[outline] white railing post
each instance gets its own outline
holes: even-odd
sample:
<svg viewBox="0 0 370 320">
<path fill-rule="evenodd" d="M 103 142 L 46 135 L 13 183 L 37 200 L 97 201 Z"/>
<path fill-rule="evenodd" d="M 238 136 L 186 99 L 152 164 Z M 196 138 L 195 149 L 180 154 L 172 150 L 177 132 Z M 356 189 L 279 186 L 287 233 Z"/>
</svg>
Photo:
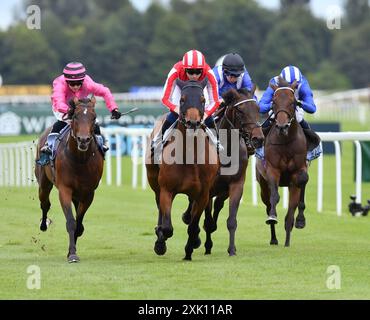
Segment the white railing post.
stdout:
<svg viewBox="0 0 370 320">
<path fill-rule="evenodd" d="M 335 148 L 336 166 L 336 195 L 337 211 L 337 215 L 341 217 L 342 211 L 342 197 L 341 178 L 341 151 L 339 141 L 334 141 Z"/>
<path fill-rule="evenodd" d="M 122 182 L 122 173 L 121 168 L 122 170 L 121 156 L 122 152 L 121 151 L 121 135 L 117 133 L 115 134 L 116 146 L 116 184 L 117 186 L 121 186 Z"/>
<path fill-rule="evenodd" d="M 362 174 L 362 154 L 361 145 L 359 141 L 355 139 L 354 143 L 356 147 L 356 174 L 355 172 L 356 178 L 356 203 L 357 203 L 361 204 L 362 198 L 361 190 Z"/>
<path fill-rule="evenodd" d="M 251 158 L 251 172 L 252 196 L 252 202 L 255 207 L 258 203 L 257 189 L 256 170 L 256 158 L 254 154 Z"/>
<path fill-rule="evenodd" d="M 317 188 L 317 210 L 318 212 L 322 212 L 323 208 L 323 153 L 319 156 L 318 161 L 318 169 Z M 322 144 L 320 141 L 321 148 L 323 149 Z"/>
</svg>

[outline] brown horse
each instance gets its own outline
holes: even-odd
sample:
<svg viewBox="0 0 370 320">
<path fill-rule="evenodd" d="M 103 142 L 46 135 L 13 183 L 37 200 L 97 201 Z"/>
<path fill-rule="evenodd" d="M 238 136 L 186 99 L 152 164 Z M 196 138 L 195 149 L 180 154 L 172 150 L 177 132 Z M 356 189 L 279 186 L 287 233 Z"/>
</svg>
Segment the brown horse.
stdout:
<svg viewBox="0 0 370 320">
<path fill-rule="evenodd" d="M 258 159 L 256 165 L 256 175 L 261 188 L 261 194 L 262 200 L 266 206 L 266 212 L 268 216 L 266 223 L 270 224 L 271 232 L 271 245 L 277 245 L 278 241 L 276 237 L 275 228 L 277 221 L 277 217 L 276 206 L 280 198 L 278 191 L 278 186 L 288 186 L 289 190 L 289 205 L 285 220 L 286 239 L 285 244 L 286 247 L 290 245 L 290 236 L 294 222 L 294 214 L 298 205 L 299 212 L 297 216 L 295 226 L 298 228 L 304 228 L 305 224 L 304 210 L 305 208 L 304 198 L 305 192 L 305 187 L 308 181 L 306 157 L 307 151 L 307 142 L 303 130 L 296 120 L 295 115 L 296 101 L 294 93 L 297 86 L 296 80 L 290 85 L 281 78 L 279 78 L 279 86 L 275 85 L 270 85 L 274 90 L 272 105 L 273 112 L 275 116 L 274 122 L 265 140 L 265 160 Z"/>
<path fill-rule="evenodd" d="M 91 99 L 74 100 L 74 110 L 70 124 L 71 128 L 70 132 L 61 140 L 55 160 L 54 165 L 40 166 L 36 166 L 35 172 L 39 186 L 39 196 L 42 212 L 42 219 L 40 227 L 42 231 L 47 231 L 47 214 L 51 206 L 50 199 L 48 198 L 54 184 L 59 191 L 59 198 L 66 220 L 66 228 L 69 235 L 69 248 L 67 257 L 69 262 L 78 262 L 79 258 L 76 253 L 76 248 L 77 238 L 83 234 L 84 228 L 82 223 L 85 214 L 93 200 L 95 190 L 98 186 L 103 172 L 103 156 L 98 150 L 94 134 L 96 115 L 94 108 L 95 104 L 95 98 Z M 51 128 L 47 128 L 40 138 L 37 151 L 37 158 L 39 158 L 40 151 L 40 147 L 44 145 L 48 133 Z M 76 220 L 74 217 L 71 205 L 72 201 L 76 211 Z"/>
<path fill-rule="evenodd" d="M 249 156 L 254 154 L 254 149 L 262 146 L 264 137 L 261 127 L 258 123 L 259 115 L 259 107 L 255 98 L 254 99 L 255 85 L 251 91 L 241 89 L 237 91 L 233 89 L 226 92 L 223 96 L 226 107 L 218 114 L 217 125 L 221 138 L 225 133 L 225 140 L 229 149 L 227 153 L 231 153 L 231 131 L 236 129 L 239 135 L 236 140 L 238 152 L 233 155 L 237 157 L 238 168 L 234 174 L 224 174 L 220 171 L 210 192 L 210 200 L 205 210 L 205 215 L 204 228 L 206 232 L 205 253 L 210 255 L 213 244 L 211 235 L 217 228 L 217 221 L 219 213 L 223 207 L 226 199 L 229 198 L 229 216 L 227 220 L 227 227 L 229 231 L 229 243 L 228 252 L 230 256 L 236 255 L 235 238 L 235 234 L 237 226 L 237 213 L 240 201 L 242 196 Z M 183 222 L 189 223 L 191 203 L 183 216 Z M 214 209 L 212 217 L 212 205 L 214 196 Z M 221 161 L 221 166 L 225 167 L 229 166 Z"/>
<path fill-rule="evenodd" d="M 219 165 L 216 147 L 210 143 L 203 130 L 201 129 L 205 103 L 205 99 L 203 95 L 203 90 L 206 84 L 206 79 L 201 82 L 195 81 L 186 81 L 176 80 L 181 89 L 180 112 L 177 128 L 171 139 L 163 148 L 161 163 L 155 165 L 151 151 L 147 150 L 146 164 L 148 181 L 155 194 L 156 203 L 159 211 L 158 224 L 155 230 L 157 237 L 154 250 L 159 256 L 166 253 L 166 240 L 173 235 L 173 227 L 171 221 L 171 209 L 173 200 L 177 194 L 186 194 L 192 201 L 191 217 L 188 229 L 188 239 L 185 249 L 185 260 L 191 260 L 192 251 L 200 246 L 199 229 L 199 222 L 201 215 L 209 200 L 209 192 L 218 171 Z M 159 130 L 157 125 L 152 132 L 152 139 L 155 132 Z"/>
</svg>

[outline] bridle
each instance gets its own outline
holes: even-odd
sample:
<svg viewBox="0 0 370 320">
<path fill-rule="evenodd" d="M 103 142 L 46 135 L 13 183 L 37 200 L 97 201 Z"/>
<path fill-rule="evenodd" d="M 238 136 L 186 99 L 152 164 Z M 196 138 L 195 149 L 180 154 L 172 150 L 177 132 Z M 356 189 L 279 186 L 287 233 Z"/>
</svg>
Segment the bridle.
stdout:
<svg viewBox="0 0 370 320">
<path fill-rule="evenodd" d="M 292 113 L 292 114 L 286 110 L 281 109 L 275 113 L 273 113 L 275 117 L 275 122 L 277 118 L 277 115 L 281 112 L 283 112 L 287 114 L 289 119 L 288 123 L 288 128 L 290 127 L 292 123 L 295 119 L 295 112 Z M 293 94 L 294 96 L 295 90 L 290 87 L 280 87 L 276 89 L 274 93 L 273 98 L 275 97 L 277 91 L 278 92 L 280 90 L 288 90 L 294 93 Z M 269 115 L 271 116 L 267 119 L 270 119 L 272 115 Z M 295 106 L 296 104 L 296 98 L 295 100 Z M 274 102 L 272 103 L 275 105 L 276 105 Z"/>
<path fill-rule="evenodd" d="M 186 120 L 185 117 L 185 112 L 180 112 L 179 122 L 187 129 L 194 129 L 195 126 L 196 130 L 198 128 L 202 125 L 202 121 L 197 121 L 195 122 L 190 120 Z M 202 93 L 204 88 L 200 85 L 196 83 L 192 83 L 184 86 L 181 91 L 184 91 L 184 89 L 189 88 L 197 88 L 201 90 Z M 204 108 L 205 103 L 202 103 L 203 110 Z M 202 118 L 204 113 L 200 112 Z M 181 103 L 180 105 L 180 110 L 181 108 Z M 195 107 L 198 109 L 200 108 Z M 203 94 L 202 97 L 204 97 Z"/>
<path fill-rule="evenodd" d="M 239 136 L 245 141 L 246 145 L 247 145 L 253 148 L 251 138 L 252 138 L 253 130 L 262 126 L 259 122 L 246 122 L 242 119 L 241 115 L 244 114 L 242 110 L 238 107 L 241 105 L 246 103 L 253 102 L 257 103 L 257 100 L 253 98 L 248 98 L 250 99 L 245 99 L 238 102 L 231 106 L 229 104 L 226 108 L 224 115 L 220 124 L 220 128 L 221 126 L 223 121 L 227 121 L 231 128 L 232 129 L 239 129 Z M 228 111 L 229 109 L 233 111 L 235 110 L 236 111 L 234 116 L 236 121 L 238 125 L 238 127 L 235 126 L 233 122 L 229 119 L 228 115 Z M 244 128 L 249 125 L 253 125 L 252 129 L 249 131 Z"/>
</svg>

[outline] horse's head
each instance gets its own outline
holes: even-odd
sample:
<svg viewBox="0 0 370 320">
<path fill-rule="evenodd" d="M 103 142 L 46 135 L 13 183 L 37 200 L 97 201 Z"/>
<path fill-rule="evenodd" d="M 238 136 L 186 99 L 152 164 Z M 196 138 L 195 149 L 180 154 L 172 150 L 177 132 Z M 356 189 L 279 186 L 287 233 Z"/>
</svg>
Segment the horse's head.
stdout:
<svg viewBox="0 0 370 320">
<path fill-rule="evenodd" d="M 96 101 L 95 97 L 89 99 L 77 99 L 71 100 L 70 104 L 71 108 L 69 112 L 71 116 L 71 136 L 75 139 L 77 144 L 78 150 L 84 152 L 88 150 L 90 144 L 93 139 L 96 116 L 95 110 L 94 108 Z"/>
<path fill-rule="evenodd" d="M 232 89 L 223 94 L 223 98 L 227 107 L 224 117 L 229 123 L 233 129 L 240 129 L 240 134 L 244 139 L 247 145 L 254 148 L 258 148 L 262 146 L 264 140 L 264 136 L 260 124 L 258 123 L 259 117 L 259 107 L 255 98 L 254 99 L 254 94 L 256 87 L 254 84 L 252 90 L 242 89 L 238 90 Z"/>
<path fill-rule="evenodd" d="M 278 81 L 279 85 L 271 84 L 270 85 L 274 92 L 272 104 L 272 108 L 275 116 L 276 127 L 281 135 L 287 136 L 290 127 L 295 117 L 296 99 L 294 94 L 297 87 L 297 81 L 295 80 L 291 85 L 279 76 Z"/>
<path fill-rule="evenodd" d="M 177 79 L 177 84 L 181 90 L 180 109 L 179 120 L 186 128 L 195 129 L 199 128 L 204 114 L 205 106 L 205 98 L 203 92 L 203 90 L 207 83 L 207 78 L 200 82 L 192 80 L 184 81 Z"/>
</svg>

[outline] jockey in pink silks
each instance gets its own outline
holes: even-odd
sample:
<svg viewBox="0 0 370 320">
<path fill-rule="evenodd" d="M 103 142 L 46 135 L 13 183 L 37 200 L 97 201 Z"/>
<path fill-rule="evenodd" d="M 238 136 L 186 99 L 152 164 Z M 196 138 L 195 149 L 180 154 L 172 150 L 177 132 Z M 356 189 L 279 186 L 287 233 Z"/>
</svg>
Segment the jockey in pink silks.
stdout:
<svg viewBox="0 0 370 320">
<path fill-rule="evenodd" d="M 66 65 L 63 71 L 63 74 L 57 77 L 53 82 L 53 90 L 51 98 L 53 112 L 57 120 L 54 124 L 51 131 L 48 136 L 46 144 L 41 148 L 41 152 L 48 155 L 51 155 L 53 146 L 56 140 L 59 136 L 61 130 L 68 124 L 67 120 L 69 107 L 68 102 L 72 99 L 76 98 L 81 99 L 85 98 L 91 94 L 104 98 L 107 109 L 112 113 L 112 119 L 119 119 L 121 114 L 110 90 L 108 88 L 101 84 L 94 82 L 91 77 L 86 74 L 86 70 L 83 64 L 78 62 L 71 62 Z M 94 132 L 100 142 L 103 146 L 104 151 L 108 150 L 103 141 L 98 123 L 96 123 L 95 130 Z"/>
</svg>

